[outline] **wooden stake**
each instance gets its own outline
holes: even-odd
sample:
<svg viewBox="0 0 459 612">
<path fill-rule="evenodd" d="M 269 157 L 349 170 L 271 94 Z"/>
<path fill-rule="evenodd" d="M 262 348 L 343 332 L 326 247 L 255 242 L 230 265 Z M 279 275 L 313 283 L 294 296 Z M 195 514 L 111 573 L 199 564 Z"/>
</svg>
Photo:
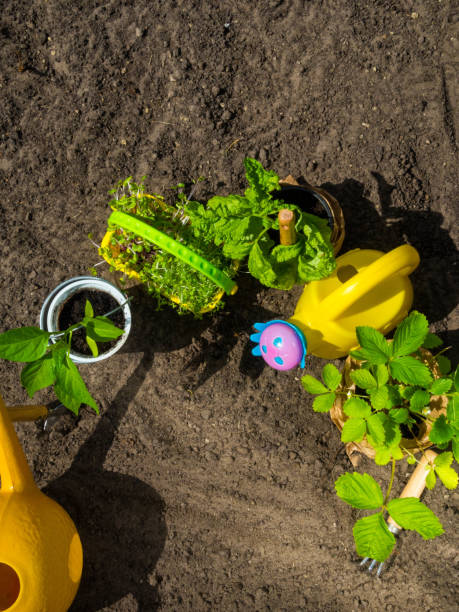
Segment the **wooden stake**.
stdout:
<svg viewBox="0 0 459 612">
<path fill-rule="evenodd" d="M 288 209 L 281 209 L 278 214 L 279 225 L 280 239 L 280 244 L 286 246 L 295 244 L 296 240 L 295 221 L 295 215 L 293 211 Z"/>
</svg>

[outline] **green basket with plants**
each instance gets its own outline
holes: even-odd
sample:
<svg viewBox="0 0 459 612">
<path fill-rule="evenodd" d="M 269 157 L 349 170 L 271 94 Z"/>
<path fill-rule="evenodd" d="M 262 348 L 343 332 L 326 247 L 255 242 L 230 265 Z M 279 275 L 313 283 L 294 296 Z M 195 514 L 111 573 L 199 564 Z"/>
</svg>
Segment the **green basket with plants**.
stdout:
<svg viewBox="0 0 459 612">
<path fill-rule="evenodd" d="M 184 211 L 184 205 L 188 200 L 181 192 L 175 205 L 168 205 L 162 196 L 155 194 L 146 194 L 142 184 L 136 185 L 130 176 L 109 193 L 116 194 L 110 205 L 114 211 L 109 219 L 108 228 L 100 248 L 100 253 L 113 269 L 143 283 L 149 293 L 155 295 L 161 301 L 166 298 L 182 312 L 190 312 L 197 316 L 221 307 L 223 294 L 235 294 L 237 286 L 233 279 L 237 271 L 238 263 L 227 257 L 211 238 L 194 232 Z"/>
</svg>

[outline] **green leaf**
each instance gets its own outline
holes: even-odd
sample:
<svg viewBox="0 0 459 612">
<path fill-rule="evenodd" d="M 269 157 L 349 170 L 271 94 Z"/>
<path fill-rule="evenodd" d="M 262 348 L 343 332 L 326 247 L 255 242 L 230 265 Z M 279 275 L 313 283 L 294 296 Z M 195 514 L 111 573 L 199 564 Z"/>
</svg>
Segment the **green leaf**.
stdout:
<svg viewBox="0 0 459 612">
<path fill-rule="evenodd" d="M 429 332 L 423 342 L 422 347 L 426 349 L 430 349 L 435 348 L 443 344 L 443 342 L 440 337 L 433 333 Z"/>
<path fill-rule="evenodd" d="M 451 489 L 456 489 L 458 482 L 458 475 L 451 465 L 453 458 L 452 452 L 444 452 L 436 457 L 434 464 L 435 471 L 437 475 L 440 479 L 446 488 Z"/>
<path fill-rule="evenodd" d="M 436 477 L 434 469 L 430 469 L 428 474 L 426 478 L 426 487 L 430 490 L 431 490 L 435 487 L 436 481 Z"/>
<path fill-rule="evenodd" d="M 433 395 L 441 395 L 448 392 L 452 386 L 453 382 L 450 378 L 439 378 L 434 380 L 429 390 Z"/>
<path fill-rule="evenodd" d="M 391 459 L 392 457 L 391 448 L 382 447 L 377 449 L 376 450 L 375 459 L 375 463 L 378 465 L 387 465 Z"/>
<path fill-rule="evenodd" d="M 321 382 L 312 376 L 306 375 L 301 378 L 302 385 L 306 391 L 312 394 L 319 394 L 326 393 L 328 390 Z"/>
<path fill-rule="evenodd" d="M 452 428 L 448 424 L 444 415 L 440 415 L 436 419 L 430 432 L 429 437 L 430 441 L 434 444 L 443 444 L 451 440 L 453 436 L 454 432 Z"/>
<path fill-rule="evenodd" d="M 359 352 L 364 355 L 367 360 L 376 365 L 387 363 L 390 353 L 389 345 L 383 335 L 374 328 L 366 326 L 358 326 L 356 329 L 356 333 L 361 349 Z"/>
<path fill-rule="evenodd" d="M 459 463 L 459 439 L 455 438 L 452 442 L 452 452 L 455 460 Z"/>
<path fill-rule="evenodd" d="M 360 519 L 354 524 L 353 532 L 357 553 L 363 557 L 368 557 L 382 563 L 390 556 L 395 544 L 395 537 L 389 530 L 381 512 Z"/>
<path fill-rule="evenodd" d="M 88 322 L 86 327 L 87 333 L 95 342 L 107 342 L 119 338 L 124 332 L 123 330 L 115 326 L 111 320 L 103 316 L 98 316 Z"/>
<path fill-rule="evenodd" d="M 371 413 L 371 408 L 367 402 L 361 398 L 355 397 L 351 397 L 346 400 L 343 406 L 343 411 L 347 416 L 352 417 L 359 417 L 364 418 L 368 417 Z"/>
<path fill-rule="evenodd" d="M 360 442 L 363 438 L 366 432 L 366 423 L 364 419 L 360 418 L 350 418 L 345 421 L 341 434 L 341 440 L 343 443 L 354 442 Z"/>
<path fill-rule="evenodd" d="M 416 311 L 412 311 L 397 327 L 391 347 L 393 357 L 398 357 L 408 355 L 415 352 L 423 343 L 428 333 L 428 323 L 425 316 Z"/>
<path fill-rule="evenodd" d="M 260 162 L 251 158 L 247 158 L 244 160 L 244 164 L 246 171 L 246 177 L 250 187 L 246 190 L 245 195 L 249 200 L 256 202 L 265 198 L 273 191 L 277 191 L 280 189 L 279 178 L 274 172 L 265 170 Z"/>
<path fill-rule="evenodd" d="M 94 313 L 93 308 L 89 300 L 87 299 L 85 304 L 85 308 L 84 313 L 85 317 L 92 318 L 94 317 Z"/>
<path fill-rule="evenodd" d="M 80 405 L 83 403 L 93 408 L 96 413 L 100 413 L 98 407 L 95 401 L 90 394 L 77 368 L 68 355 L 66 355 L 62 362 L 60 367 L 56 369 L 56 382 L 54 386 L 54 390 L 59 400 L 74 413 L 78 414 Z"/>
<path fill-rule="evenodd" d="M 45 354 L 48 344 L 49 338 L 51 334 L 36 327 L 24 327 L 13 329 L 0 334 L 0 358 L 20 362 L 33 362 L 40 358 Z"/>
<path fill-rule="evenodd" d="M 409 400 L 411 399 L 415 392 L 416 392 L 417 388 L 412 386 L 407 386 L 399 385 L 400 394 L 402 398 Z"/>
<path fill-rule="evenodd" d="M 386 446 L 390 448 L 394 447 L 398 447 L 401 441 L 402 437 L 401 430 L 399 424 L 395 422 L 391 419 L 387 417 L 384 413 L 380 412 L 376 414 L 382 421 L 384 427 L 385 433 L 385 442 Z"/>
<path fill-rule="evenodd" d="M 341 381 L 342 376 L 340 371 L 333 364 L 329 363 L 324 366 L 322 373 L 322 378 L 325 384 L 331 391 L 335 391 L 339 385 Z"/>
<path fill-rule="evenodd" d="M 418 389 L 411 395 L 410 403 L 410 407 L 411 411 L 418 413 L 422 413 L 424 407 L 428 405 L 430 401 L 430 394 L 424 390 Z"/>
<path fill-rule="evenodd" d="M 402 403 L 402 398 L 400 394 L 399 387 L 396 385 L 386 385 L 387 389 L 388 387 L 389 398 L 387 406 L 389 408 L 400 406 L 403 402 Z"/>
<path fill-rule="evenodd" d="M 459 364 L 456 369 L 453 377 L 455 389 L 458 393 L 459 391 Z M 438 358 L 437 359 L 438 361 Z"/>
<path fill-rule="evenodd" d="M 331 408 L 336 398 L 335 393 L 331 392 L 321 395 L 317 395 L 314 399 L 312 407 L 315 412 L 328 412 Z"/>
<path fill-rule="evenodd" d="M 375 410 L 381 410 L 387 407 L 389 402 L 389 390 L 387 386 L 382 386 L 382 387 L 370 390 L 369 392 L 370 396 L 370 400 L 371 404 Z"/>
<path fill-rule="evenodd" d="M 376 367 L 376 378 L 378 386 L 381 387 L 385 385 L 388 382 L 389 378 L 389 372 L 387 366 L 383 364 L 378 364 Z"/>
<path fill-rule="evenodd" d="M 389 413 L 390 418 L 395 422 L 400 424 L 405 423 L 408 421 L 409 417 L 409 413 L 408 409 L 404 408 L 396 408 L 390 410 Z"/>
<path fill-rule="evenodd" d="M 266 235 L 255 243 L 249 253 L 248 264 L 249 272 L 263 284 L 269 287 L 286 290 L 290 290 L 297 281 L 297 263 L 290 261 L 282 263 L 278 263 L 270 254 L 270 250 L 275 243 Z"/>
<path fill-rule="evenodd" d="M 365 352 L 361 350 L 352 350 L 354 351 L 350 351 L 350 356 L 356 360 L 366 362 L 368 358 Z"/>
<path fill-rule="evenodd" d="M 52 354 L 49 353 L 44 355 L 39 359 L 26 365 L 21 372 L 21 382 L 30 397 L 32 398 L 36 391 L 54 384 L 56 378 L 54 370 L 54 363 Z"/>
<path fill-rule="evenodd" d="M 239 260 L 245 258 L 249 253 L 255 241 L 263 230 L 263 220 L 259 217 L 249 215 L 243 218 L 237 217 L 233 217 L 220 221 L 216 226 L 216 243 L 219 244 L 223 243 L 223 254 L 227 257 Z"/>
<path fill-rule="evenodd" d="M 366 390 L 372 388 L 376 388 L 377 382 L 373 375 L 367 370 L 363 369 L 358 369 L 350 372 L 350 376 L 353 382 L 359 387 Z"/>
<path fill-rule="evenodd" d="M 382 506 L 383 502 L 383 495 L 379 484 L 367 473 L 361 474 L 357 472 L 351 473 L 348 472 L 340 476 L 335 483 L 335 487 L 338 497 L 353 507 L 360 509 L 376 509 Z"/>
<path fill-rule="evenodd" d="M 455 425 L 459 424 L 459 395 L 453 395 L 449 400 L 447 408 L 447 419 L 450 424 Z"/>
<path fill-rule="evenodd" d="M 434 465 L 436 467 L 447 467 L 451 465 L 452 461 L 452 453 L 450 452 L 447 452 L 440 454 L 435 458 Z"/>
<path fill-rule="evenodd" d="M 396 460 L 400 460 L 404 458 L 404 453 L 400 447 L 398 446 L 392 446 L 391 448 L 391 452 L 394 459 Z"/>
<path fill-rule="evenodd" d="M 315 223 L 321 221 L 316 217 L 302 212 L 302 218 L 307 220 L 307 224 L 304 225 L 303 230 L 305 236 L 303 250 L 298 259 L 297 273 L 299 282 L 309 282 L 315 280 L 319 280 L 328 276 L 332 273 L 336 266 L 333 249 L 330 240 L 330 229 L 325 224 L 326 232 L 318 226 L 321 224 Z"/>
<path fill-rule="evenodd" d="M 387 509 L 390 515 L 403 529 L 414 530 L 418 533 L 425 539 L 432 539 L 444 533 L 444 529 L 435 514 L 416 497 L 408 497 L 404 498 L 397 498 L 390 501 L 387 505 Z"/>
<path fill-rule="evenodd" d="M 388 447 L 383 445 L 382 447 L 376 448 L 375 461 L 376 465 L 386 465 L 393 457 L 395 460 L 399 460 L 403 458 L 403 451 L 397 446 Z"/>
<path fill-rule="evenodd" d="M 367 419 L 367 430 L 370 437 L 371 435 L 371 441 L 373 446 L 379 446 L 383 444 L 385 440 L 385 430 L 383 425 L 380 419 L 376 414 L 371 414 Z"/>
<path fill-rule="evenodd" d="M 440 355 L 436 357 L 436 360 L 441 373 L 446 376 L 451 370 L 451 361 L 444 355 Z"/>
<path fill-rule="evenodd" d="M 391 374 L 395 379 L 403 383 L 428 387 L 432 382 L 432 375 L 429 369 L 425 364 L 411 356 L 402 356 L 397 358 L 390 362 L 389 366 Z"/>
<path fill-rule="evenodd" d="M 86 334 L 86 341 L 92 353 L 93 357 L 97 357 L 99 354 L 97 343 L 94 340 L 89 334 Z"/>
</svg>

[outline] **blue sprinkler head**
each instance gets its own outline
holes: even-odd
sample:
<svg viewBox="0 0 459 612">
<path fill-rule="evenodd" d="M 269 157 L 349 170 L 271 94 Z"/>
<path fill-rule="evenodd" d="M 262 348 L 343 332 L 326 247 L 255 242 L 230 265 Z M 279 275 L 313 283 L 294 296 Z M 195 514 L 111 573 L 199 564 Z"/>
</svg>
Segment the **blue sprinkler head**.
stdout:
<svg viewBox="0 0 459 612">
<path fill-rule="evenodd" d="M 251 334 L 250 339 L 258 344 L 252 350 L 253 356 L 261 356 L 267 364 L 276 369 L 281 370 L 289 370 L 299 365 L 303 368 L 305 367 L 305 357 L 307 353 L 307 342 L 305 337 L 301 330 L 293 324 L 280 320 L 273 320 L 266 323 L 255 323 L 254 327 L 259 333 Z"/>
</svg>

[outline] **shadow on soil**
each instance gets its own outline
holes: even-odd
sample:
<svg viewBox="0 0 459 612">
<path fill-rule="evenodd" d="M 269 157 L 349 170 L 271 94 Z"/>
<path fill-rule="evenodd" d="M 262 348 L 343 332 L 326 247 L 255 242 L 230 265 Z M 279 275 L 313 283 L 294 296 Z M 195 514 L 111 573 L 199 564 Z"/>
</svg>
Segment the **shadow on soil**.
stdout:
<svg viewBox="0 0 459 612">
<path fill-rule="evenodd" d="M 268 321 L 283 315 L 261 307 L 258 303 L 260 284 L 247 273 L 238 277 L 239 291 L 233 296 L 224 296 L 225 308 L 212 314 L 204 315 L 202 319 L 197 319 L 190 315 L 180 315 L 168 306 L 161 310 L 155 310 L 154 301 L 138 286 L 125 291 L 133 298 L 131 305 L 133 312 L 133 327 L 129 338 L 120 352 L 129 354 L 140 352 L 153 358 L 153 354 L 173 351 L 189 346 L 190 357 L 185 360 L 182 371 L 184 378 L 188 378 L 190 386 L 194 391 L 226 365 L 231 357 L 231 352 L 239 340 L 241 335 L 247 335 L 247 340 L 239 366 L 240 372 L 254 380 L 261 374 L 264 364 L 263 359 L 255 359 L 250 352 L 253 345 L 248 336 L 255 331 L 251 326 L 257 321 Z"/>
<path fill-rule="evenodd" d="M 125 414 L 130 402 L 136 395 L 153 363 L 152 353 L 146 353 L 127 383 L 118 393 L 106 413 L 101 416 L 93 433 L 82 446 L 69 470 L 46 487 L 45 492 L 66 508 L 76 525 L 82 541 L 84 553 L 84 563 L 82 581 L 75 602 L 71 608 L 72 612 L 92 612 L 112 605 L 131 592 L 135 598 L 141 611 L 155 611 L 159 605 L 157 589 L 149 583 L 149 577 L 153 572 L 163 549 L 167 534 L 163 501 L 155 490 L 137 478 L 102 469 L 120 423 Z"/>
<path fill-rule="evenodd" d="M 394 206 L 392 200 L 392 192 L 396 187 L 388 183 L 379 173 L 372 173 L 377 184 L 381 213 L 379 213 L 374 203 L 364 197 L 364 185 L 353 179 L 347 179 L 339 184 L 326 183 L 321 186 L 337 198 L 343 210 L 346 223 L 346 237 L 342 252 L 357 248 L 368 248 L 379 249 L 386 252 L 408 242 L 418 250 L 421 260 L 419 267 L 411 276 L 414 288 L 414 308 L 425 314 L 431 324 L 448 316 L 457 305 L 459 298 L 459 285 L 456 272 L 459 254 L 448 232 L 442 226 L 444 219 L 442 214 L 429 210 L 413 210 Z"/>
</svg>

